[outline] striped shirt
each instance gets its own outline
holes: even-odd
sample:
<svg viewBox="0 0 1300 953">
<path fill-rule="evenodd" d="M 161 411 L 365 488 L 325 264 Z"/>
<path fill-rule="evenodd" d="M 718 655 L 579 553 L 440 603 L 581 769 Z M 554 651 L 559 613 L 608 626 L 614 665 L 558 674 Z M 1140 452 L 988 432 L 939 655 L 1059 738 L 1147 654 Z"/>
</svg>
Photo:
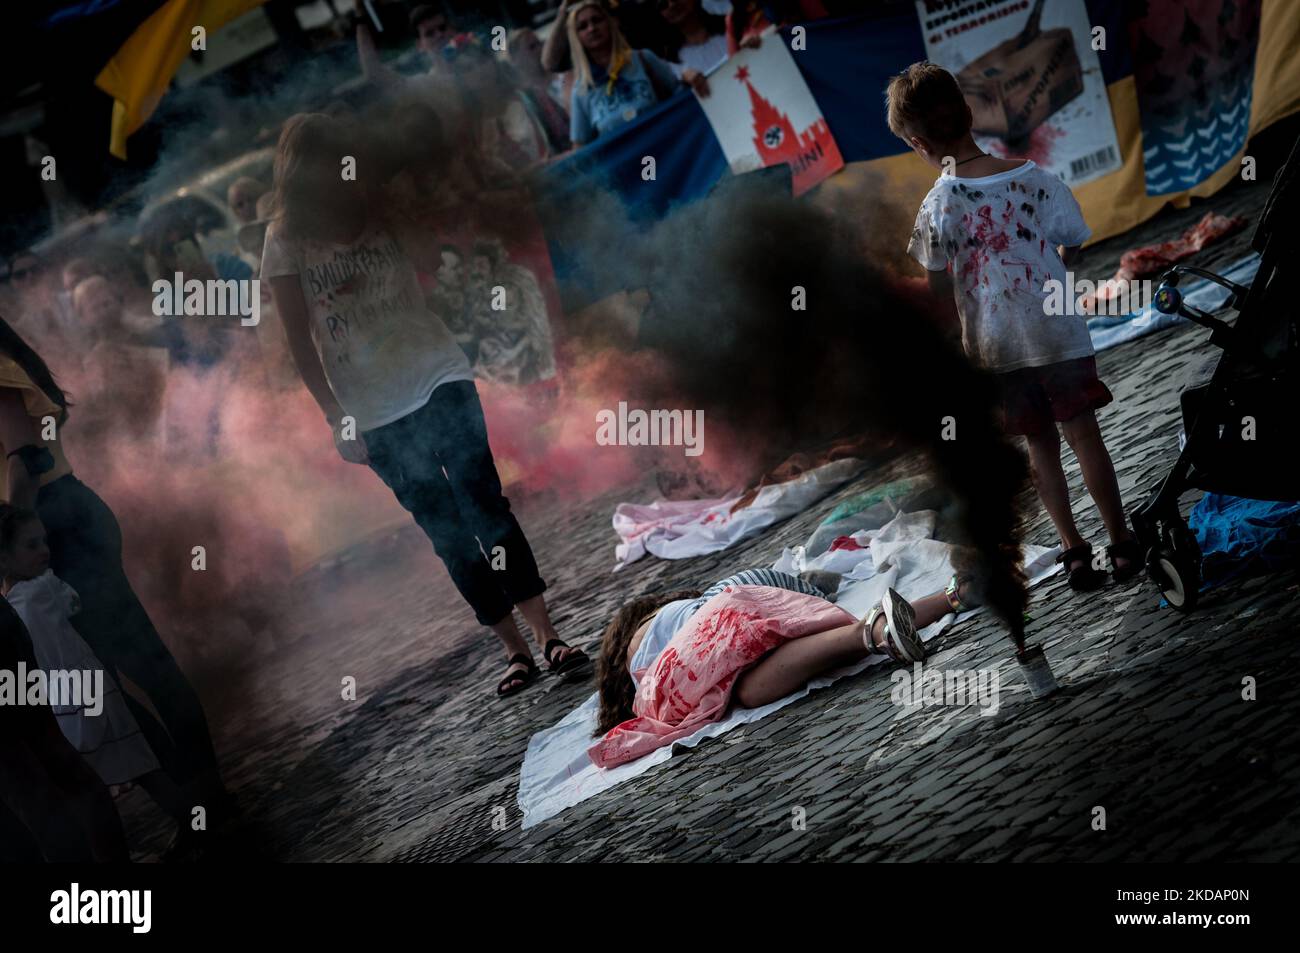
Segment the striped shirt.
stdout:
<svg viewBox="0 0 1300 953">
<path fill-rule="evenodd" d="M 704 592 L 695 602 L 697 609 L 710 599 L 725 590 L 726 586 L 765 586 L 785 589 L 826 599 L 827 594 L 820 589 L 789 573 L 772 569 L 750 569 L 742 571 L 716 583 Z"/>
<path fill-rule="evenodd" d="M 653 618 L 635 654 L 629 663 L 629 672 L 636 672 L 648 667 L 682 626 L 707 602 L 730 586 L 764 586 L 789 590 L 826 599 L 828 595 L 820 589 L 791 574 L 771 569 L 750 569 L 739 572 L 712 585 L 700 596 L 694 599 L 671 602 L 662 607 Z"/>
</svg>

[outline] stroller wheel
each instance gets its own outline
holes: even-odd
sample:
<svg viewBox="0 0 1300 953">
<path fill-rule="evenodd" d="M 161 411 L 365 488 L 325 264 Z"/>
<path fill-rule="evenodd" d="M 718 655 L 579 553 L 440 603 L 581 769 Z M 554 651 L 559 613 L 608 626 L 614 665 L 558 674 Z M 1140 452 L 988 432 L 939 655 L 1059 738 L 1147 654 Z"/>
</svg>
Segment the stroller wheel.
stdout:
<svg viewBox="0 0 1300 953">
<path fill-rule="evenodd" d="M 1177 611 L 1187 614 L 1194 609 L 1198 599 L 1200 584 L 1199 565 L 1185 554 L 1179 553 L 1167 547 L 1161 546 L 1150 551 L 1147 560 L 1148 575 L 1155 583 L 1170 606 Z"/>
</svg>

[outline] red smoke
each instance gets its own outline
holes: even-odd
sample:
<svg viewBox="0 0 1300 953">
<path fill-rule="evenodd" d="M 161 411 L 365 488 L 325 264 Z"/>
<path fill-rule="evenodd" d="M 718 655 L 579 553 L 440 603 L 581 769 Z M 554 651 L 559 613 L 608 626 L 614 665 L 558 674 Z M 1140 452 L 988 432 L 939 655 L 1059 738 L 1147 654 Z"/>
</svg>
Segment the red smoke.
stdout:
<svg viewBox="0 0 1300 953">
<path fill-rule="evenodd" d="M 549 388 L 514 388 L 485 381 L 478 383 L 494 455 L 508 490 L 554 494 L 569 499 L 587 499 L 621 486 L 637 486 L 654 470 L 689 471 L 696 486 L 742 489 L 765 462 L 764 448 L 741 446 L 705 409 L 702 454 L 687 458 L 682 447 L 601 446 L 597 441 L 598 413 L 603 410 L 615 411 L 621 400 L 631 408 L 693 411 L 696 407 L 664 390 L 669 376 L 663 357 L 652 351 L 625 351 L 609 346 L 569 353 L 558 383 Z"/>
</svg>

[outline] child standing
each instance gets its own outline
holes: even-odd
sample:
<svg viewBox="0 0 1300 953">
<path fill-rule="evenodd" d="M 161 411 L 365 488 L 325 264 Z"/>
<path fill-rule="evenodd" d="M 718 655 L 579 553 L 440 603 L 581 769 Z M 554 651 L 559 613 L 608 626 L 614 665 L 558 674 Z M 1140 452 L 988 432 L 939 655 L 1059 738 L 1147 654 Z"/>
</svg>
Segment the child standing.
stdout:
<svg viewBox="0 0 1300 953">
<path fill-rule="evenodd" d="M 934 64 L 921 61 L 894 78 L 886 91 L 889 128 L 941 174 L 920 208 L 907 251 L 927 269 L 932 292 L 943 301 L 956 300 L 965 352 L 974 362 L 995 374 L 1001 386 L 1005 430 L 1026 438 L 1035 487 L 1060 536 L 1070 587 L 1081 592 L 1096 589 L 1106 581 L 1075 523 L 1062 464 L 1057 424 L 1077 456 L 1087 488 L 1097 505 L 1112 542 L 1107 548 L 1115 580 L 1124 581 L 1142 570 L 1142 550 L 1127 525 L 1114 468 L 1097 423 L 1095 410 L 1113 401 L 1111 393 L 1097 375 L 1094 352 L 1083 316 L 1047 314 L 1047 280 L 1066 281 L 1065 267 L 1091 233 L 1071 192 L 1059 179 L 1028 160 L 1001 159 L 984 153 L 971 136 L 972 114 L 952 74 Z"/>
<path fill-rule="evenodd" d="M 29 632 L 36 661 L 43 671 L 104 672 L 104 666 L 73 627 L 69 619 L 80 610 L 77 593 L 49 570 L 50 554 L 44 527 L 35 512 L 0 502 L 0 571 L 3 575 L 3 594 Z M 194 846 L 189 822 L 192 799 L 162 771 L 158 760 L 127 707 L 115 679 L 100 674 L 103 696 L 98 701 L 99 712 L 93 714 L 72 703 L 51 705 L 61 732 L 107 786 L 138 782 L 179 825 L 178 835 L 166 859 L 182 856 Z"/>
</svg>

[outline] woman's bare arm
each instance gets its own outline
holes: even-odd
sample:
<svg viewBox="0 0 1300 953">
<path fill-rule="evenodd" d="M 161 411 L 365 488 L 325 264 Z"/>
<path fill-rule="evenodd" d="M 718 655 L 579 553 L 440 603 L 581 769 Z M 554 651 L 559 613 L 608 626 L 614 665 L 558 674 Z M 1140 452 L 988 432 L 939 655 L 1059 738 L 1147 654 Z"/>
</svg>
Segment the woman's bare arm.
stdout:
<svg viewBox="0 0 1300 953">
<path fill-rule="evenodd" d="M 566 24 L 568 13 L 568 0 L 562 0 L 553 27 L 543 45 L 540 54 L 540 60 L 543 68 L 552 73 L 563 72 L 562 64 L 569 52 Z"/>
<path fill-rule="evenodd" d="M 381 86 L 390 86 L 401 82 L 400 75 L 383 63 L 379 55 L 369 26 L 363 23 L 357 23 L 356 36 L 359 59 L 363 76 L 367 80 Z"/>
<path fill-rule="evenodd" d="M 345 413 L 331 389 L 310 335 L 307 307 L 298 275 L 270 277 L 271 296 L 282 321 L 290 353 L 304 383 L 324 414 L 333 432 L 336 448 L 346 462 L 361 464 L 368 462 L 368 455 L 362 434 L 358 432 L 345 436 L 341 424 Z"/>
<path fill-rule="evenodd" d="M 8 454 L 25 446 L 34 446 L 40 444 L 35 425 L 27 413 L 22 392 L 17 388 L 0 388 L 0 452 Z M 28 508 L 34 507 L 36 494 L 39 487 L 39 477 L 31 474 L 19 458 L 11 456 L 8 460 L 6 494 L 9 502 L 17 506 Z"/>
<path fill-rule="evenodd" d="M 275 276 L 269 279 L 274 306 L 281 317 L 292 358 L 305 385 L 332 426 L 344 416 L 343 409 L 333 394 L 310 336 L 307 307 L 298 275 Z"/>
</svg>

